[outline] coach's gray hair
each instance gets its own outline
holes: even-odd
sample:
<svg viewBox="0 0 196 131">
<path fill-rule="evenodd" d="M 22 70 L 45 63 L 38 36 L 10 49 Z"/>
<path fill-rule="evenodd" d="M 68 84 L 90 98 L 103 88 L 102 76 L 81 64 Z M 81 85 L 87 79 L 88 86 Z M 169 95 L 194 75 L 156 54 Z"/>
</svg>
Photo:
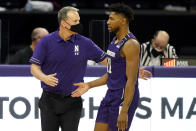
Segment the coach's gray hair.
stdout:
<svg viewBox="0 0 196 131">
<path fill-rule="evenodd" d="M 70 11 L 77 11 L 78 13 L 79 9 L 75 8 L 76 7 L 67 6 L 65 7 L 64 7 L 58 11 L 58 20 L 59 26 L 61 21 L 61 20 L 66 18 L 67 17 L 67 13 Z"/>
</svg>

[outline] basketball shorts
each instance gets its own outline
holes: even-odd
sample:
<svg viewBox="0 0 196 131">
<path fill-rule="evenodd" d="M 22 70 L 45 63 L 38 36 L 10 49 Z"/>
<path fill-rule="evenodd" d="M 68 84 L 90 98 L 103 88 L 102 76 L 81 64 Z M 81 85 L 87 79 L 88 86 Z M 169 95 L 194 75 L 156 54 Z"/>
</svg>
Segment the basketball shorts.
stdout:
<svg viewBox="0 0 196 131">
<path fill-rule="evenodd" d="M 98 112 L 96 120 L 97 123 L 107 123 L 109 127 L 109 131 L 118 131 L 117 124 L 117 120 L 119 113 L 119 109 L 121 106 L 123 101 L 124 89 L 120 89 L 114 90 L 108 89 L 104 98 L 101 102 Z M 128 128 L 124 131 L 128 131 L 131 125 L 132 120 L 134 116 L 135 111 L 138 105 L 139 97 L 139 92 L 138 88 L 135 88 L 135 91 L 134 96 L 132 102 L 128 111 Z"/>
</svg>

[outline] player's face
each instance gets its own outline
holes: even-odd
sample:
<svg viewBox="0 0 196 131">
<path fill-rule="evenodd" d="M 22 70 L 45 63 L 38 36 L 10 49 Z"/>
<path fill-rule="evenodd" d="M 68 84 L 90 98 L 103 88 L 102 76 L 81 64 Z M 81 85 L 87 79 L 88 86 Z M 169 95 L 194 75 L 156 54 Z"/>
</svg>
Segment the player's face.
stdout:
<svg viewBox="0 0 196 131">
<path fill-rule="evenodd" d="M 120 14 L 113 12 L 111 12 L 109 16 L 109 18 L 107 22 L 108 27 L 108 31 L 110 32 L 114 32 L 114 33 L 118 32 L 119 29 L 122 21 L 122 16 Z"/>
</svg>

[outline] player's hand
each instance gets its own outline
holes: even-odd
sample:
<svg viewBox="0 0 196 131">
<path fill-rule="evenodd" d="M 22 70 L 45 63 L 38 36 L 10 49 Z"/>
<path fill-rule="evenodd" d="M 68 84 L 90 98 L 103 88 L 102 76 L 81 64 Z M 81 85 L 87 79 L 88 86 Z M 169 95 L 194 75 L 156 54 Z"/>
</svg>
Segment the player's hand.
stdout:
<svg viewBox="0 0 196 131">
<path fill-rule="evenodd" d="M 152 77 L 152 73 L 149 71 L 144 69 L 147 67 L 141 67 L 139 70 L 139 78 L 146 80 L 150 79 Z"/>
<path fill-rule="evenodd" d="M 117 124 L 118 129 L 122 131 L 125 131 L 128 127 L 128 113 L 122 112 L 121 111 L 118 117 Z"/>
<path fill-rule="evenodd" d="M 71 96 L 74 97 L 79 97 L 89 90 L 89 87 L 87 83 L 76 83 L 72 85 L 77 86 L 79 87 L 74 91 L 73 91 Z"/>
<path fill-rule="evenodd" d="M 44 83 L 48 85 L 53 87 L 57 86 L 58 82 L 58 80 L 55 76 L 57 75 L 57 73 L 53 73 L 55 74 L 46 75 L 43 80 Z"/>
</svg>

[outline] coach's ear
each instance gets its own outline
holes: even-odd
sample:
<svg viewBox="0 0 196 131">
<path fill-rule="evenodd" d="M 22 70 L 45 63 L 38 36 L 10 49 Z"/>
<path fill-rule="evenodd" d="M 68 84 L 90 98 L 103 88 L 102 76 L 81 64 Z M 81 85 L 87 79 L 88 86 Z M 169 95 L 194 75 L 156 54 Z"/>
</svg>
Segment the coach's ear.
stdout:
<svg viewBox="0 0 196 131">
<path fill-rule="evenodd" d="M 69 27 L 68 23 L 66 23 L 66 22 L 63 18 L 60 23 L 60 26 L 64 27 L 62 28 L 70 29 L 70 25 Z"/>
</svg>

